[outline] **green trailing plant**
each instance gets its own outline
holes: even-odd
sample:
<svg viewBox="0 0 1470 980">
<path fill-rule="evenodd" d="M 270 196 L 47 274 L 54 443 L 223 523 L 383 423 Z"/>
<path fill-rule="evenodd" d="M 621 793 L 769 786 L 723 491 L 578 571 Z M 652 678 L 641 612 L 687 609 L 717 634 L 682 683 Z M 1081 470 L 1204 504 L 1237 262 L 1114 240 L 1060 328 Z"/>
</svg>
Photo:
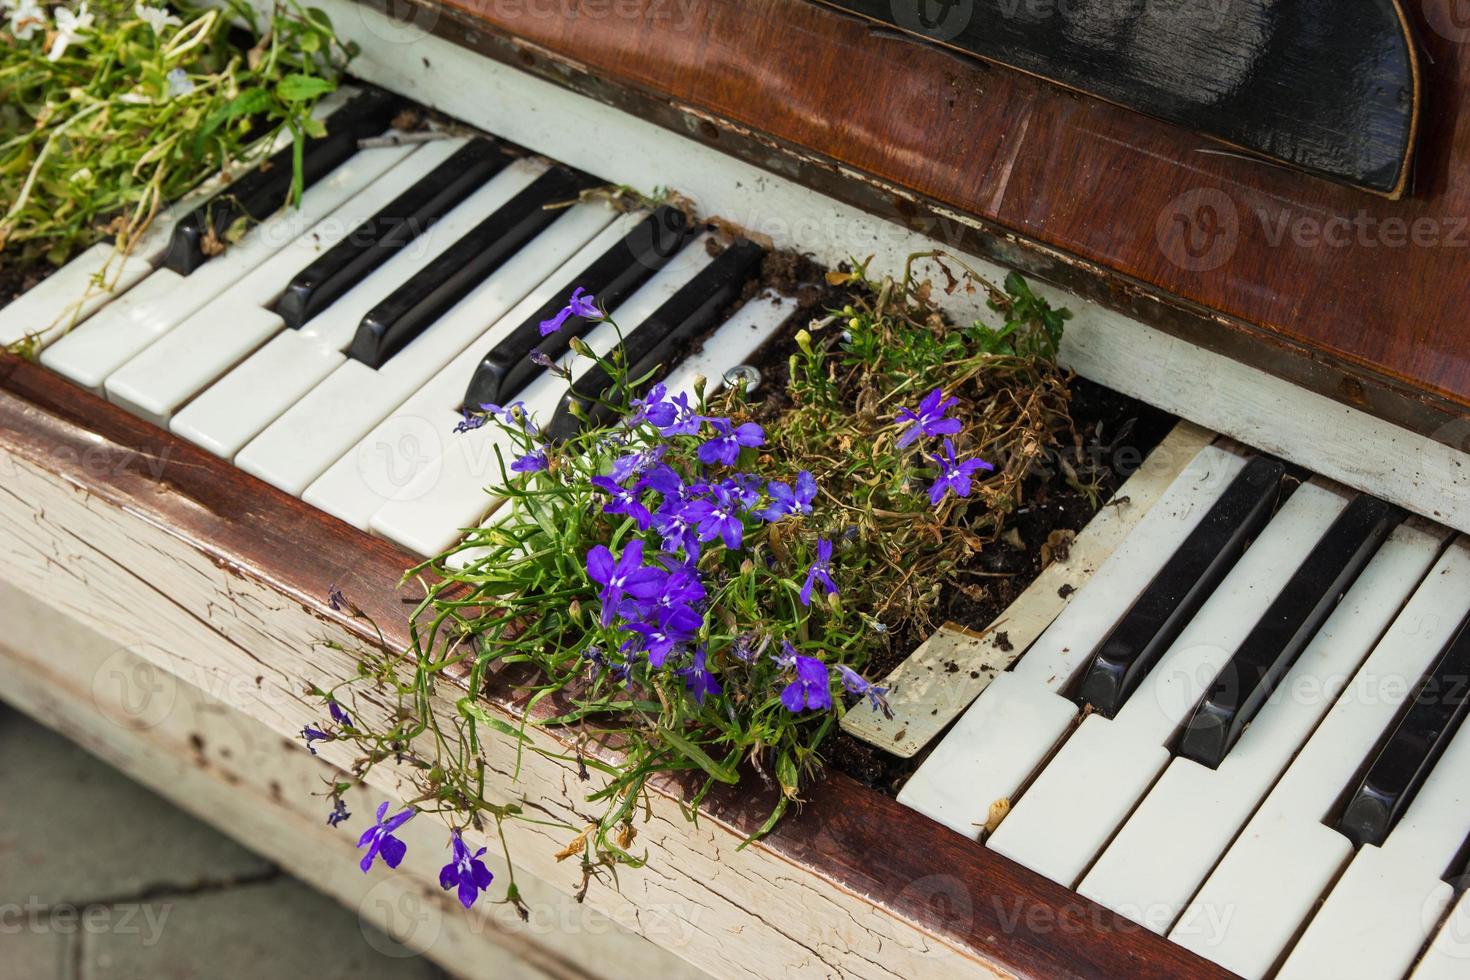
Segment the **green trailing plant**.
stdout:
<svg viewBox="0 0 1470 980">
<path fill-rule="evenodd" d="M 347 719 L 335 691 L 321 692 L 336 722 L 304 731 L 308 743 L 345 739 L 360 753 L 354 777 L 391 758 L 415 768 L 420 786 L 411 809 L 444 812 L 453 827 L 448 881 L 469 905 L 482 890 L 458 833 L 466 826 L 526 817 L 505 787 L 486 788 L 480 739 L 509 738 L 523 751 L 545 751 L 470 696 L 453 696 L 457 714 L 447 720 L 431 709 L 451 688 L 446 672 L 467 674 L 469 691 L 478 693 L 493 670 L 524 671 L 521 694 L 529 720 L 553 732 L 589 781 L 586 800 L 600 812 L 589 825 L 565 828 L 586 880 L 621 863 L 640 863 L 631 846 L 648 781 L 671 774 L 693 786 L 692 813 L 718 784 L 736 784 L 750 771 L 780 790 L 762 834 L 795 802 L 820 768 L 822 747 L 845 711 L 886 711 L 884 693 L 864 671 L 905 623 L 924 620 L 944 586 L 1006 529 L 1006 515 L 1022 501 L 1031 469 L 1069 428 L 1067 379 L 1054 360 L 1067 312 L 1052 309 L 1014 275 L 998 288 L 941 255 L 914 255 L 898 279 L 872 280 L 865 266 L 828 276 L 851 300 L 795 333 L 783 382 L 676 393 L 627 374 L 616 347 L 604 358 L 578 338 L 569 347 L 604 373 L 605 395 L 580 409 L 584 425 L 564 442 L 550 436 L 518 405 L 483 405 L 465 415 L 456 438 L 488 440 L 505 479 L 488 492 L 503 499 L 494 521 L 453 550 L 409 571 L 427 582 L 427 594 L 412 616 L 408 656 L 367 657 L 360 678 L 395 706 L 381 729 Z M 953 326 L 944 320 L 914 270 L 920 258 L 939 262 L 955 288 L 984 289 L 1000 323 Z M 603 320 L 592 299 L 577 289 L 561 316 L 543 323 L 543 333 L 556 332 L 571 315 Z M 368 867 L 386 826 L 384 809 L 363 839 Z M 359 613 L 346 598 L 333 591 L 333 604 Z M 345 783 L 331 789 L 338 808 Z"/>
<path fill-rule="evenodd" d="M 325 13 L 283 1 L 263 20 L 242 0 L 206 9 L 178 3 L 168 7 L 130 0 L 92 0 L 52 7 L 30 0 L 5 0 L 5 18 L 0 24 L 0 258 L 13 267 L 42 260 L 59 265 L 80 249 L 112 234 L 123 251 L 143 232 L 161 207 L 216 172 L 232 173 L 254 161 L 283 132 L 298 145 L 324 129 L 310 114 L 317 100 L 334 89 L 352 50 L 338 43 Z"/>
</svg>

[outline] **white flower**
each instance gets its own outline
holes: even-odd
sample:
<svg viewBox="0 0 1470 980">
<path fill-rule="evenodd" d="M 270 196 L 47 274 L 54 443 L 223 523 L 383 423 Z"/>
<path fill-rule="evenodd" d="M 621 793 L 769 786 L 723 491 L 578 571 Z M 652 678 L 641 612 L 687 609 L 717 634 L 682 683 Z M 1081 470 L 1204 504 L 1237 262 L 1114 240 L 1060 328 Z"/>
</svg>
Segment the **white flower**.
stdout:
<svg viewBox="0 0 1470 980">
<path fill-rule="evenodd" d="M 167 94 L 170 99 L 188 95 L 194 91 L 195 85 L 183 68 L 176 67 L 167 73 L 166 78 L 168 86 Z"/>
<path fill-rule="evenodd" d="M 37 30 L 46 30 L 47 20 L 44 10 L 33 0 L 20 0 L 10 15 L 10 32 L 19 41 L 29 41 Z"/>
<path fill-rule="evenodd" d="M 76 13 L 65 7 L 56 8 L 55 15 L 56 33 L 47 56 L 48 61 L 55 62 L 61 58 L 70 44 L 78 39 L 79 35 L 91 28 L 95 20 L 94 15 L 87 11 L 86 0 L 82 0 Z"/>
<path fill-rule="evenodd" d="M 150 26 L 156 35 L 161 35 L 166 26 L 180 26 L 182 22 L 175 14 L 162 7 L 151 7 L 138 3 L 134 7 L 136 15 Z"/>
</svg>

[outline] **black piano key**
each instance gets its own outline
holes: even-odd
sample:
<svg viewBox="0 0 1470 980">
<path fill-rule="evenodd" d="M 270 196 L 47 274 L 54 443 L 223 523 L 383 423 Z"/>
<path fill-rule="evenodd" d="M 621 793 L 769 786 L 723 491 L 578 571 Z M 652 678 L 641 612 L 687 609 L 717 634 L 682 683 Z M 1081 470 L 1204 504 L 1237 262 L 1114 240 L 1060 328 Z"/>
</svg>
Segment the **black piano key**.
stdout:
<svg viewBox="0 0 1470 980">
<path fill-rule="evenodd" d="M 387 261 L 506 166 L 512 160 L 490 139 L 477 138 L 466 144 L 325 253 L 292 279 L 275 308 L 289 327 L 298 328 Z"/>
<path fill-rule="evenodd" d="M 1403 519 L 1403 513 L 1388 503 L 1360 494 L 1343 510 L 1213 682 L 1188 723 L 1180 742 L 1180 755 L 1216 769 L 1283 676 L 1317 632 L 1392 529 Z"/>
<path fill-rule="evenodd" d="M 367 314 L 361 322 L 348 351 L 349 356 L 376 369 L 424 331 L 544 229 L 566 212 L 546 206 L 575 199 L 581 191 L 596 185 L 594 177 L 559 166 L 549 170 L 426 265 Z"/>
<path fill-rule="evenodd" d="M 1466 618 L 1455 636 L 1416 688 L 1413 697 L 1344 807 L 1335 827 L 1358 847 L 1366 844 L 1381 845 L 1418 791 L 1463 720 L 1470 702 L 1466 692 L 1470 682 L 1470 617 Z"/>
<path fill-rule="evenodd" d="M 1099 646 L 1084 675 L 1076 699 L 1107 717 L 1113 717 L 1149 670 L 1175 639 L 1232 567 L 1271 514 L 1285 468 L 1280 462 L 1259 457 L 1251 460 L 1157 574 Z"/>
<path fill-rule="evenodd" d="M 558 331 L 542 338 L 539 324 L 553 317 L 566 305 L 573 290 L 580 287 L 593 296 L 601 308 L 610 311 L 639 288 L 685 244 L 693 231 L 684 213 L 675 207 L 661 206 L 578 275 L 574 281 L 524 321 L 486 355 L 473 376 L 465 396 L 465 405 L 505 404 L 542 370 L 528 359 L 532 349 L 538 349 L 554 360 L 564 354 L 572 338 L 584 336 L 593 322 L 580 316 L 569 317 Z"/>
<path fill-rule="evenodd" d="M 178 274 L 188 275 L 208 259 L 203 244 L 211 233 L 220 238 L 242 217 L 254 224 L 270 216 L 287 203 L 292 185 L 294 148 L 287 146 L 177 223 L 163 265 Z M 357 154 L 358 140 L 384 132 L 408 102 L 399 97 L 378 89 L 369 89 L 355 96 L 325 120 L 326 135 L 308 140 L 303 149 L 303 187 L 308 187 Z"/>
<path fill-rule="evenodd" d="M 621 346 L 626 379 L 636 381 L 661 365 L 667 367 L 683 348 L 715 325 L 720 313 L 740 295 L 747 281 L 758 269 L 765 250 L 751 241 L 737 240 L 627 336 Z M 575 381 L 559 405 L 544 433 L 552 441 L 563 441 L 575 435 L 584 423 L 573 414 L 574 404 L 587 419 L 604 419 L 607 411 L 600 403 L 614 381 L 601 366 L 594 366 Z"/>
</svg>

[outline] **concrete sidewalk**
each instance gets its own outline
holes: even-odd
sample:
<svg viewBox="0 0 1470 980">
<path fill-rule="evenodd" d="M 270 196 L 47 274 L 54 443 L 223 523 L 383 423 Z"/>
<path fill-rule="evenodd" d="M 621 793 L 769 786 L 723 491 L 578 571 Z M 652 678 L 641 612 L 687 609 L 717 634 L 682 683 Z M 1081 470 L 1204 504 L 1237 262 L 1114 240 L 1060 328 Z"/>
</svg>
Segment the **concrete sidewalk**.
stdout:
<svg viewBox="0 0 1470 980">
<path fill-rule="evenodd" d="M 438 967 L 403 948 L 347 910 L 133 782 L 68 741 L 0 703 L 0 980 L 332 980 L 424 980 L 447 977 Z"/>
</svg>

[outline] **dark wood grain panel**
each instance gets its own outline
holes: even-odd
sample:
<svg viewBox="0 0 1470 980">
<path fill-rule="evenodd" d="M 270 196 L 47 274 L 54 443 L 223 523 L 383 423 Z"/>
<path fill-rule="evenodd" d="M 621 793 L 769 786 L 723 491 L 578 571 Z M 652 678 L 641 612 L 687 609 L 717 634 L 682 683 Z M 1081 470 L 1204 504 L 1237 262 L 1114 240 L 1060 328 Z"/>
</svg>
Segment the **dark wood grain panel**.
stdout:
<svg viewBox="0 0 1470 980">
<path fill-rule="evenodd" d="M 382 627 L 388 644 L 407 645 L 406 608 L 396 582 L 413 557 L 294 499 L 219 459 L 12 355 L 0 355 L 0 448 L 60 475 L 73 485 L 192 543 L 217 560 L 296 599 L 320 616 L 341 619 L 367 643 L 375 637 L 326 606 L 326 587 L 335 581 Z M 1228 977 L 1229 973 L 844 777 L 835 775 L 813 787 L 808 801 L 760 845 L 888 912 L 905 918 L 969 950 L 978 961 L 1025 977 Z M 712 815 L 747 834 L 759 826 L 773 801 L 753 777 L 738 788 L 723 787 L 707 804 Z M 486 696 L 509 711 L 518 712 L 516 692 L 502 675 Z"/>
<path fill-rule="evenodd" d="M 828 4 L 966 54 L 978 56 L 1220 139 L 1224 143 L 1300 169 L 1391 197 L 1401 196 L 1407 184 L 1420 96 L 1416 47 L 1395 0 L 1216 0 L 1186 3 L 1104 0 L 820 0 Z"/>
<path fill-rule="evenodd" d="M 1470 20 L 1456 19 L 1454 0 L 1417 0 L 1405 11 L 1424 51 L 1425 110 L 1411 196 L 1394 201 L 1235 154 L 1188 130 L 1071 92 L 1015 70 L 969 59 L 806 0 L 637 0 L 601 6 L 602 17 L 549 15 L 543 6 L 471 0 L 422 1 L 435 7 L 434 32 L 761 162 L 799 175 L 819 188 L 933 235 L 1064 285 L 1187 339 L 1437 438 L 1470 407 L 1470 120 L 1458 111 L 1470 84 Z M 978 230 L 944 221 L 946 208 L 977 218 Z M 855 182 L 836 172 L 835 163 L 864 177 Z"/>
</svg>

